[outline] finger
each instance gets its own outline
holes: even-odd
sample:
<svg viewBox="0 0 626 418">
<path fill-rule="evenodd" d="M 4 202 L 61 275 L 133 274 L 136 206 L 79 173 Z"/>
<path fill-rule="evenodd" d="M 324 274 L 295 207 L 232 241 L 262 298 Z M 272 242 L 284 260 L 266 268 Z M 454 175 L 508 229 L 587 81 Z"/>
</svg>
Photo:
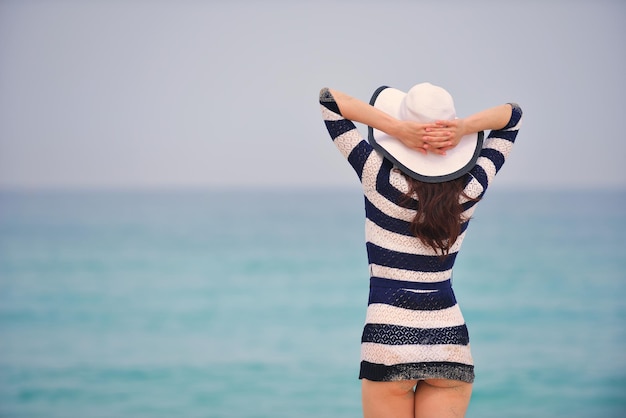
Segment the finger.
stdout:
<svg viewBox="0 0 626 418">
<path fill-rule="evenodd" d="M 424 138 L 425 143 L 426 142 L 430 145 L 434 147 L 439 148 L 450 146 L 452 145 L 452 141 L 447 137 L 445 138 L 436 138 L 428 139 Z"/>
<path fill-rule="evenodd" d="M 441 128 L 435 128 L 428 131 L 427 131 L 429 135 L 448 136 L 453 135 L 453 129 L 439 127 Z"/>
<path fill-rule="evenodd" d="M 427 136 L 425 136 L 421 139 L 424 141 L 448 141 L 452 135 L 450 132 L 446 131 L 443 131 L 439 132 L 432 132 Z"/>
</svg>

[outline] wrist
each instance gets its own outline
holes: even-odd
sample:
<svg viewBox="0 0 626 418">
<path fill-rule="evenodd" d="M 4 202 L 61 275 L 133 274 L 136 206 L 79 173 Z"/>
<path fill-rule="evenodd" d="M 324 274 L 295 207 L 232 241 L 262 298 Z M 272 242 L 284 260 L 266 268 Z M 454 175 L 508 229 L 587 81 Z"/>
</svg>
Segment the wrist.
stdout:
<svg viewBox="0 0 626 418">
<path fill-rule="evenodd" d="M 392 117 L 389 115 L 380 113 L 376 125 L 372 127 L 385 133 L 393 137 L 398 139 L 402 136 L 402 132 L 403 126 L 401 121 Z"/>
<path fill-rule="evenodd" d="M 469 131 L 473 128 L 471 128 L 471 123 L 469 123 L 467 119 L 463 118 L 459 118 L 457 121 L 458 135 L 460 137 L 462 137 L 470 133 Z"/>
<path fill-rule="evenodd" d="M 404 121 L 393 118 L 391 118 L 389 122 L 389 130 L 387 134 L 399 140 L 400 142 L 409 147 L 412 145 L 408 142 L 408 138 L 412 136 L 410 130 L 407 125 Z"/>
<path fill-rule="evenodd" d="M 395 138 L 399 138 L 398 139 L 403 136 L 401 134 L 402 130 L 402 125 L 401 121 L 390 117 L 387 123 L 387 134 Z"/>
</svg>

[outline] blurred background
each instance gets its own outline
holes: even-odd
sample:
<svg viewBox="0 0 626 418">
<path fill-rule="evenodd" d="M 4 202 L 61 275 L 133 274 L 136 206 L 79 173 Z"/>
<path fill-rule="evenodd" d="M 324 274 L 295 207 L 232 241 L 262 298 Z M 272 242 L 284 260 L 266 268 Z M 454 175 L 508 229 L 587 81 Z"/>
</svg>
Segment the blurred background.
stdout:
<svg viewBox="0 0 626 418">
<path fill-rule="evenodd" d="M 0 0 L 0 417 L 360 417 L 359 346 L 367 299 L 368 274 L 364 243 L 362 199 L 357 177 L 333 146 L 321 120 L 317 99 L 320 88 L 330 86 L 367 101 L 380 84 L 405 89 L 425 80 L 450 90 L 460 117 L 503 102 L 519 102 L 525 117 L 514 151 L 478 210 L 455 268 L 455 290 L 469 326 L 477 377 L 468 417 L 621 417 L 626 415 L 626 307 L 623 301 L 626 275 L 626 147 L 621 128 L 626 67 L 626 4 L 619 0 L 575 1 L 323 1 L 154 1 Z"/>
</svg>

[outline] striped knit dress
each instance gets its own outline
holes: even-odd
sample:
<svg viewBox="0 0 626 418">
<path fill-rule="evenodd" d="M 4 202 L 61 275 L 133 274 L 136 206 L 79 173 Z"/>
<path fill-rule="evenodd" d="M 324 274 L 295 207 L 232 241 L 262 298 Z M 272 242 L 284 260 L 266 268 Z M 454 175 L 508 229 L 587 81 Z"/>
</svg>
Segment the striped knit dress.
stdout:
<svg viewBox="0 0 626 418">
<path fill-rule="evenodd" d="M 370 290 L 365 324 L 362 336 L 360 378 L 376 381 L 415 380 L 437 378 L 474 382 L 474 367 L 470 349 L 468 330 L 451 286 L 452 268 L 464 238 L 469 221 L 462 225 L 462 232 L 450 250 L 450 255 L 442 261 L 434 250 L 411 234 L 409 226 L 418 204 L 416 200 L 400 205 L 402 195 L 408 192 L 408 185 L 403 175 L 390 161 L 384 158 L 361 136 L 353 122 L 344 118 L 329 90 L 325 88 L 320 91 L 320 103 L 324 121 L 334 143 L 359 176 L 364 191 L 366 244 L 370 274 Z M 467 177 L 465 192 L 470 198 L 481 198 L 508 156 L 518 132 L 522 114 L 520 107 L 513 104 L 512 117 L 504 129 L 491 131 L 484 142 L 479 159 Z M 465 219 L 470 219 L 476 204 L 475 200 L 462 198 Z"/>
</svg>

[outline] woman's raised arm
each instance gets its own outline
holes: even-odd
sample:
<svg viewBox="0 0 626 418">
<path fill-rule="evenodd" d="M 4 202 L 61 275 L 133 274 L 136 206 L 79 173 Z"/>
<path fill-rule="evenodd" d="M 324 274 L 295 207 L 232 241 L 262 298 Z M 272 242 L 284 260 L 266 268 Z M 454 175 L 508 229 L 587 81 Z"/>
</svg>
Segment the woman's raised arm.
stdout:
<svg viewBox="0 0 626 418">
<path fill-rule="evenodd" d="M 436 122 L 437 127 L 450 130 L 452 134 L 451 139 L 451 144 L 440 149 L 444 152 L 452 148 L 458 144 L 463 136 L 473 133 L 489 130 L 496 130 L 504 128 L 511 118 L 512 107 L 509 103 L 486 109 L 476 113 L 468 117 L 451 120 L 441 120 Z"/>
<path fill-rule="evenodd" d="M 365 102 L 333 89 L 329 89 L 344 118 L 367 125 L 384 132 L 398 139 L 407 146 L 425 154 L 429 151 L 443 155 L 445 148 L 452 146 L 453 129 L 438 127 L 435 123 L 423 124 L 411 121 L 405 121 L 397 119 Z"/>
</svg>

